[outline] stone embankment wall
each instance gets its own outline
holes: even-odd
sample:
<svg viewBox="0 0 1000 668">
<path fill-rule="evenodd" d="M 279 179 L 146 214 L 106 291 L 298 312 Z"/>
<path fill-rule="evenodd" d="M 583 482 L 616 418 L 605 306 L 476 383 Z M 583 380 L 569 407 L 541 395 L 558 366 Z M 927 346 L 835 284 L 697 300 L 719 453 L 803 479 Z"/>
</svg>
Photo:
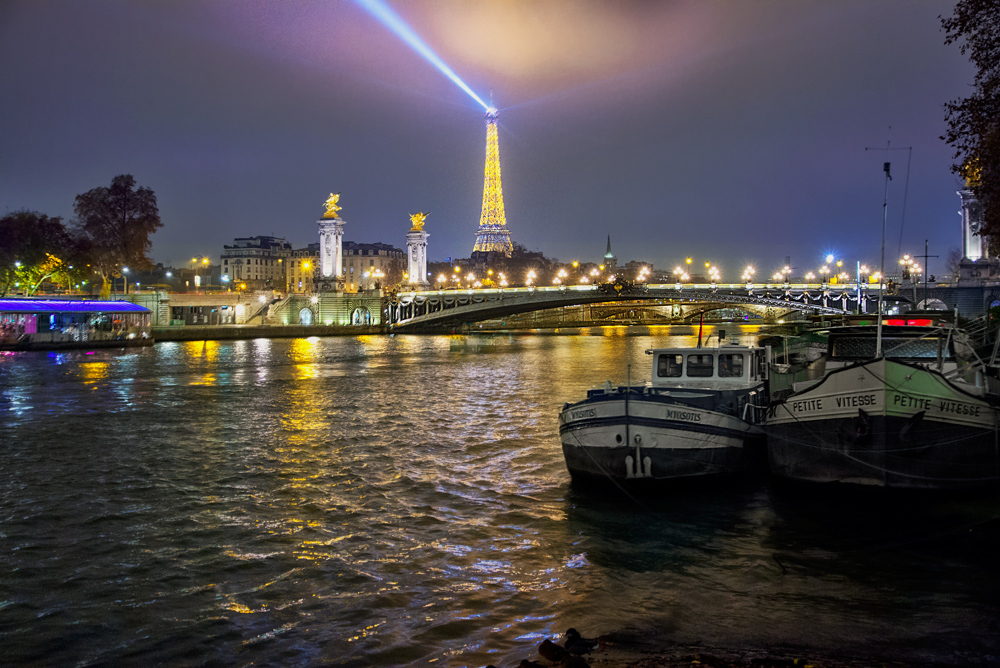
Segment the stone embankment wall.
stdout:
<svg viewBox="0 0 1000 668">
<path fill-rule="evenodd" d="M 201 326 L 188 326 L 154 327 L 151 332 L 155 342 L 178 341 L 226 340 L 267 338 L 301 338 L 315 336 L 354 336 L 386 333 L 382 326 L 367 326 L 313 325 L 309 326 L 299 325 L 270 325 Z"/>
</svg>

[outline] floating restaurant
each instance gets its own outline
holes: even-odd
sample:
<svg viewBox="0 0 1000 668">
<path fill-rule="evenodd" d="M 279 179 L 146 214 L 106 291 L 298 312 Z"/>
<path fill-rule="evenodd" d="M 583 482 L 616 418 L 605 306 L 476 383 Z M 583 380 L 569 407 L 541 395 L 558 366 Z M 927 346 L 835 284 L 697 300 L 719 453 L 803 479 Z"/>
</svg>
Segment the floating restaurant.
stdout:
<svg viewBox="0 0 1000 668">
<path fill-rule="evenodd" d="M 52 300 L 12 299 L 0 299 L 0 350 L 31 350 L 88 347 L 117 347 L 151 345 L 153 341 L 150 330 L 151 311 L 146 307 L 122 301 Z"/>
</svg>

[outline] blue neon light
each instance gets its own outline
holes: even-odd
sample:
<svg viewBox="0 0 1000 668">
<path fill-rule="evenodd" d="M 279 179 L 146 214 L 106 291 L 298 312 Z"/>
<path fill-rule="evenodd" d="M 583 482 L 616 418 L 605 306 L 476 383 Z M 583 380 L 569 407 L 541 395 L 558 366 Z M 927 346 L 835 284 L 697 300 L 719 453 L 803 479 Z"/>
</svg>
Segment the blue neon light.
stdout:
<svg viewBox="0 0 1000 668">
<path fill-rule="evenodd" d="M 416 33 L 403 19 L 381 0 L 354 0 L 362 7 L 410 46 L 487 110 L 491 108 L 480 98 L 471 89 Z"/>
<path fill-rule="evenodd" d="M 121 301 L 80 301 L 58 300 L 6 299 L 0 299 L 0 313 L 151 313 L 150 309 L 133 303 Z"/>
</svg>

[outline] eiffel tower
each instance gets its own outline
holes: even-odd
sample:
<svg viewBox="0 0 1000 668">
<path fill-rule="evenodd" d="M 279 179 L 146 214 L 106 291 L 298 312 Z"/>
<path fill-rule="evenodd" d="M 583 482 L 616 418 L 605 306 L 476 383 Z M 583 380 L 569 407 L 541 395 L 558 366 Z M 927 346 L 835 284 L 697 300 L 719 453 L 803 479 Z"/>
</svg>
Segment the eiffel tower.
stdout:
<svg viewBox="0 0 1000 668">
<path fill-rule="evenodd" d="M 486 157 L 482 212 L 473 252 L 490 252 L 501 253 L 509 257 L 512 251 L 512 244 L 509 231 L 506 226 L 506 221 L 503 201 L 497 125 L 498 110 L 491 108 L 486 112 L 487 130 Z"/>
</svg>

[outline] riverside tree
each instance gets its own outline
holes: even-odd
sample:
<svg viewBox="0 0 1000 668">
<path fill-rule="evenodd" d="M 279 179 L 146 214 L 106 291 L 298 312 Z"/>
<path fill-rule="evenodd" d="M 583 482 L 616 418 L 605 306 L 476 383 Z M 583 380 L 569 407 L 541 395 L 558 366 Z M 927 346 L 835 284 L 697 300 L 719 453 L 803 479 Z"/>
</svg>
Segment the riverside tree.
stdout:
<svg viewBox="0 0 1000 668">
<path fill-rule="evenodd" d="M 15 289 L 27 295 L 33 295 L 45 280 L 65 281 L 71 284 L 85 265 L 73 266 L 79 258 L 79 246 L 59 217 L 52 217 L 36 212 L 23 210 L 13 212 L 0 218 L 0 296 L 4 296 Z"/>
<path fill-rule="evenodd" d="M 111 280 L 121 275 L 124 267 L 143 269 L 151 267 L 152 263 L 148 255 L 152 245 L 150 238 L 162 225 L 159 215 L 155 193 L 147 187 L 137 187 L 132 174 L 114 176 L 110 187 L 99 187 L 76 196 L 74 208 L 79 231 L 86 243 L 90 264 L 102 281 L 101 296 L 105 299 L 110 293 Z"/>
<path fill-rule="evenodd" d="M 952 16 L 942 19 L 942 26 L 946 33 L 946 44 L 957 43 L 962 54 L 967 55 L 976 69 L 972 92 L 968 97 L 946 103 L 948 129 L 943 139 L 956 149 L 952 171 L 962 176 L 973 190 L 980 202 L 983 215 L 979 233 L 991 239 L 991 246 L 1000 241 L 1000 0 L 958 0 Z"/>
</svg>

